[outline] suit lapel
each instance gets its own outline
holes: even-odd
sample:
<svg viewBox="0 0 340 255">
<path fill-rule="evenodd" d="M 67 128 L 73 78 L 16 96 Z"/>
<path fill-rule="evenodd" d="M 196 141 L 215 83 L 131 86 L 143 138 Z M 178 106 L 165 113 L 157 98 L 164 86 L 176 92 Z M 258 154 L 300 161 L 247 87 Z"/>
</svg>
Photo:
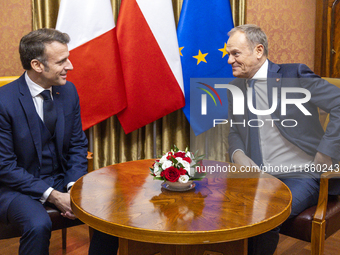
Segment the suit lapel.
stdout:
<svg viewBox="0 0 340 255">
<path fill-rule="evenodd" d="M 35 108 L 33 101 L 32 96 L 26 83 L 24 76 L 20 77 L 19 89 L 21 96 L 19 99 L 26 116 L 26 120 L 27 120 L 31 135 L 34 142 L 35 148 L 37 152 L 39 160 L 40 166 L 42 163 L 42 156 L 41 151 L 42 153 L 41 133 L 39 123 L 40 120 Z"/>
<path fill-rule="evenodd" d="M 247 153 L 250 147 L 250 140 L 249 136 L 250 132 L 250 128 L 248 124 L 249 118 L 248 103 L 247 105 L 248 100 L 247 91 L 247 81 L 246 79 L 242 79 L 243 82 L 241 83 L 243 84 L 242 89 L 243 94 L 245 99 L 244 101 L 245 107 L 244 105 L 245 112 L 244 116 L 246 125 L 246 141 L 247 141 L 245 145 L 246 151 Z"/>
<path fill-rule="evenodd" d="M 268 99 L 268 103 L 269 107 L 271 107 L 273 102 L 272 98 L 273 94 L 273 89 L 275 86 L 278 90 L 277 108 L 276 109 L 273 114 L 272 112 L 272 118 L 275 119 L 279 118 L 279 116 L 276 116 L 276 112 L 281 112 L 281 94 L 282 78 L 282 74 L 277 72 L 280 70 L 280 66 L 268 60 L 268 67 L 267 86 L 268 90 L 267 91 Z"/>
<path fill-rule="evenodd" d="M 235 122 L 240 122 L 241 124 L 244 120 L 246 124 L 245 136 L 245 149 L 247 153 L 248 151 L 250 141 L 249 136 L 249 127 L 247 123 L 248 123 L 249 118 L 247 100 L 247 88 L 246 79 L 240 78 L 235 80 L 238 81 L 234 84 L 236 85 L 240 88 L 244 96 L 244 108 L 245 110 L 244 115 L 234 115 Z"/>
<path fill-rule="evenodd" d="M 63 108 L 62 95 L 60 91 L 60 88 L 56 86 L 53 86 L 52 89 L 53 98 L 57 112 L 57 119 L 55 132 L 57 144 L 57 147 L 58 155 L 62 156 L 62 146 L 64 135 L 64 115 Z"/>
</svg>

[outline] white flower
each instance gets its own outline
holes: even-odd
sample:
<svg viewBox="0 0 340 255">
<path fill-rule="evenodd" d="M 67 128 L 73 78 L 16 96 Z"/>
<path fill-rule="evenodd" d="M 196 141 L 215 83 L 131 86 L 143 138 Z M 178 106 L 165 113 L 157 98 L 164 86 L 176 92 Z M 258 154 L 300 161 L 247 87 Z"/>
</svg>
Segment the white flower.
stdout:
<svg viewBox="0 0 340 255">
<path fill-rule="evenodd" d="M 178 180 L 178 182 L 183 183 L 187 183 L 189 180 L 189 176 L 185 175 L 181 175 Z"/>
<path fill-rule="evenodd" d="M 154 168 L 153 170 L 156 177 L 162 177 L 160 175 L 162 171 L 162 170 L 157 163 L 156 165 L 155 163 Z"/>
<path fill-rule="evenodd" d="M 192 177 L 195 175 L 195 168 L 194 167 L 190 167 L 189 172 L 188 170 L 188 174 L 191 178 Z"/>
<path fill-rule="evenodd" d="M 168 161 L 165 161 L 162 165 L 162 169 L 164 170 L 173 165 L 172 161 L 166 160 Z"/>
<path fill-rule="evenodd" d="M 190 163 L 186 162 L 188 161 L 182 160 L 184 159 L 180 157 L 176 157 L 176 159 L 178 162 L 178 163 L 182 164 L 184 169 L 188 172 L 190 171 Z"/>
<path fill-rule="evenodd" d="M 169 160 L 167 159 L 168 155 L 167 152 L 165 155 L 163 155 L 159 162 L 160 163 L 162 164 L 163 163 Z"/>
<path fill-rule="evenodd" d="M 189 150 L 185 155 L 186 157 L 190 157 L 192 160 L 193 156 L 192 158 L 192 154 Z"/>
<path fill-rule="evenodd" d="M 196 164 L 196 161 L 195 160 L 191 160 L 190 166 L 192 166 Z"/>
<path fill-rule="evenodd" d="M 195 160 L 192 160 L 190 164 L 190 170 L 188 172 L 189 176 L 192 176 L 190 177 L 194 176 L 195 172 L 195 167 L 193 166 L 197 163 L 196 162 Z"/>
</svg>

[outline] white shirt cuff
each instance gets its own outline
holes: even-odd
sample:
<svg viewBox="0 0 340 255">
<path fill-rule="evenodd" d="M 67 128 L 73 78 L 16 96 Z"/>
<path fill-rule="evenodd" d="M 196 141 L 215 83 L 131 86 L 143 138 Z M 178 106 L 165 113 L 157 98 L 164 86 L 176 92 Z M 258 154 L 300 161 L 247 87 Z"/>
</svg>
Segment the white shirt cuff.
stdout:
<svg viewBox="0 0 340 255">
<path fill-rule="evenodd" d="M 51 193 L 54 189 L 51 187 L 49 187 L 43 194 L 41 198 L 40 197 L 40 202 L 43 204 L 46 202 Z"/>
<path fill-rule="evenodd" d="M 67 193 L 69 191 L 72 186 L 73 186 L 75 182 L 71 182 L 67 184 Z"/>
</svg>

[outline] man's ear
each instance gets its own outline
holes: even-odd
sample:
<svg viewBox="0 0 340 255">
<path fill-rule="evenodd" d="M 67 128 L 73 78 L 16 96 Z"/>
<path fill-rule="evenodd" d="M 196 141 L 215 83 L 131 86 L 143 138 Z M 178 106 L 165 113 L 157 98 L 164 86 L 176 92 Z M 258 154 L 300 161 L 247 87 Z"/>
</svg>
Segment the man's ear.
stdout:
<svg viewBox="0 0 340 255">
<path fill-rule="evenodd" d="M 33 59 L 31 62 L 31 66 L 33 70 L 34 70 L 38 73 L 41 73 L 43 71 L 44 67 L 42 63 L 38 60 L 37 59 Z"/>
<path fill-rule="evenodd" d="M 262 58 L 262 57 L 264 54 L 264 46 L 262 44 L 258 44 L 255 48 L 256 54 L 258 59 Z"/>
</svg>

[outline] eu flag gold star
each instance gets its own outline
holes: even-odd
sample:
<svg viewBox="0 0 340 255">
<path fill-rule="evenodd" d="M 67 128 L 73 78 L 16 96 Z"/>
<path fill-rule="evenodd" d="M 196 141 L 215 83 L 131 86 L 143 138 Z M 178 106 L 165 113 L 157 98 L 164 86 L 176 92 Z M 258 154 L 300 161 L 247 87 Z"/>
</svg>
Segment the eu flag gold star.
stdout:
<svg viewBox="0 0 340 255">
<path fill-rule="evenodd" d="M 207 60 L 206 62 L 205 58 L 208 54 L 209 53 L 202 54 L 200 50 L 199 51 L 198 55 L 192 57 L 197 59 L 197 66 L 200 62 L 204 61 L 203 62 L 207 63 Z"/>
<path fill-rule="evenodd" d="M 182 51 L 184 47 L 180 47 L 179 50 L 180 57 L 181 56 L 183 56 Z"/>
<path fill-rule="evenodd" d="M 222 58 L 224 58 L 226 54 L 227 56 L 228 53 L 226 49 L 227 45 L 228 44 L 224 43 L 224 48 L 218 49 L 219 51 L 223 52 L 223 54 Z"/>
</svg>

